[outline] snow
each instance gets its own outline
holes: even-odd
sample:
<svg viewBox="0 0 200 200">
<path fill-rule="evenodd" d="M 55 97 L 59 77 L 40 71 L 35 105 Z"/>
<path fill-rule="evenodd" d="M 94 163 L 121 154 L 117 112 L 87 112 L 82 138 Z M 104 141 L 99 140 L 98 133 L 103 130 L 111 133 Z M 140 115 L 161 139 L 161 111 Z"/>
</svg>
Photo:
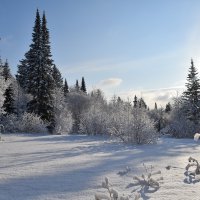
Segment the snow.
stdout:
<svg viewBox="0 0 200 200">
<path fill-rule="evenodd" d="M 145 172 L 143 165 L 149 166 L 152 165 L 155 171 L 161 170 L 164 179 L 158 191 L 144 194 L 141 199 L 166 200 L 199 200 L 200 194 L 200 183 L 188 184 L 184 182 L 185 177 L 184 172 L 190 155 L 200 161 L 200 141 L 196 142 L 191 139 L 184 139 L 162 138 L 157 145 L 147 145 L 135 146 L 127 145 L 101 137 L 77 135 L 66 136 L 21 134 L 19 135 L 3 135 L 0 144 L 0 200 L 94 200 L 95 193 L 100 193 L 104 194 L 106 190 L 100 186 L 102 182 L 107 176 L 113 188 L 118 191 L 120 195 L 130 195 L 134 187 L 126 188 L 126 186 L 133 182 L 132 176 L 139 176 Z M 128 165 L 131 170 L 121 175 L 118 173 L 126 169 Z"/>
</svg>

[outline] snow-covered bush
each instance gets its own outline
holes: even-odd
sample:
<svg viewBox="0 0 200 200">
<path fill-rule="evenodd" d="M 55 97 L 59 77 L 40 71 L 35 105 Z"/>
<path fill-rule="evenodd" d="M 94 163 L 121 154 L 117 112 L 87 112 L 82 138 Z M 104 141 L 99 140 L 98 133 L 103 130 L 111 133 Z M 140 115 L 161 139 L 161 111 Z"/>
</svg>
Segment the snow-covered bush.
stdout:
<svg viewBox="0 0 200 200">
<path fill-rule="evenodd" d="M 188 163 L 185 169 L 186 169 L 186 172 L 184 173 L 186 177 L 187 178 L 183 181 L 186 183 L 195 183 L 200 181 L 200 166 L 198 160 L 194 159 L 196 158 L 189 157 L 188 159 Z"/>
<path fill-rule="evenodd" d="M 72 117 L 72 113 L 69 110 L 67 103 L 65 102 L 64 95 L 62 90 L 57 88 L 57 89 L 54 93 L 54 122 L 53 133 L 56 134 L 67 134 L 71 132 L 74 121 Z"/>
<path fill-rule="evenodd" d="M 119 110 L 119 113 L 113 113 L 112 119 L 112 123 L 110 124 L 109 131 L 110 134 L 119 138 L 123 141 L 128 143 L 139 144 L 144 144 L 155 143 L 158 137 L 158 135 L 154 127 L 154 122 L 150 118 L 146 112 L 146 110 L 139 108 L 133 108 L 127 106 L 123 107 Z"/>
<path fill-rule="evenodd" d="M 100 194 L 102 193 L 95 194 L 95 200 L 129 200 L 129 197 L 127 196 L 120 196 L 118 193 L 118 191 L 112 188 L 110 183 L 109 182 L 108 178 L 106 176 L 105 181 L 102 182 L 102 188 L 105 188 L 106 189 L 108 194 L 107 195 L 105 194 Z M 137 193 L 134 197 L 134 200 L 138 200 L 140 198 L 140 194 Z"/>
<path fill-rule="evenodd" d="M 16 132 L 33 133 L 42 133 L 46 132 L 46 127 L 45 123 L 41 120 L 41 118 L 36 115 L 32 113 L 26 113 L 26 112 L 19 116 L 13 114 L 11 115 L 7 115 L 2 117 L 2 123 L 5 129 L 5 132 L 11 133 Z"/>
<path fill-rule="evenodd" d="M 80 118 L 80 123 L 79 132 L 82 133 L 91 135 L 102 134 L 106 134 L 108 129 L 107 129 L 109 122 L 109 117 L 107 112 L 103 110 L 103 109 L 100 104 L 95 104 L 97 105 L 91 105 L 89 109 L 87 111 L 83 112 Z"/>
<path fill-rule="evenodd" d="M 194 121 L 189 120 L 187 116 L 185 111 L 186 107 L 184 105 L 183 100 L 181 97 L 179 98 L 174 99 L 174 102 L 172 111 L 170 115 L 169 129 L 169 133 L 173 136 L 178 138 L 189 137 L 193 137 L 194 131 L 195 133 L 198 129 L 198 125 L 193 122 Z"/>
<path fill-rule="evenodd" d="M 66 101 L 68 105 L 69 110 L 72 114 L 73 119 L 74 121 L 72 130 L 75 134 L 76 133 L 79 131 L 80 119 L 81 114 L 87 110 L 89 108 L 90 104 L 90 99 L 85 93 L 72 91 L 67 95 Z"/>
</svg>

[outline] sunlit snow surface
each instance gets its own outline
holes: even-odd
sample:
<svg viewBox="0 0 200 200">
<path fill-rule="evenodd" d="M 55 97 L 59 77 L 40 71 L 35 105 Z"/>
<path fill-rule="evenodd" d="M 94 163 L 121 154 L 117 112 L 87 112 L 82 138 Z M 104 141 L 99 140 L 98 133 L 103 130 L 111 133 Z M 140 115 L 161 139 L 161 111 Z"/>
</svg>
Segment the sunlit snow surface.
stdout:
<svg viewBox="0 0 200 200">
<path fill-rule="evenodd" d="M 148 166 L 152 165 L 155 171 L 160 169 L 165 180 L 157 192 L 147 194 L 142 199 L 163 200 L 200 200 L 200 183 L 192 184 L 188 184 L 184 183 L 184 178 L 185 166 L 187 165 L 189 155 L 200 161 L 200 141 L 195 142 L 193 139 L 178 139 L 166 138 L 160 139 L 158 145 L 147 145 L 137 146 L 125 145 L 105 138 L 84 136 L 63 136 L 41 135 L 3 135 L 3 141 L 0 142 L 0 200 L 94 200 L 94 194 L 103 192 L 106 190 L 101 188 L 101 183 L 107 176 L 113 187 L 121 194 L 129 195 L 134 188 L 125 188 L 134 180 L 130 177 L 137 175 L 141 175 L 144 171 L 143 163 Z M 128 165 L 131 169 L 130 175 L 121 176 L 117 173 L 124 170 Z M 174 166 L 169 170 L 165 169 L 168 166 Z"/>
</svg>

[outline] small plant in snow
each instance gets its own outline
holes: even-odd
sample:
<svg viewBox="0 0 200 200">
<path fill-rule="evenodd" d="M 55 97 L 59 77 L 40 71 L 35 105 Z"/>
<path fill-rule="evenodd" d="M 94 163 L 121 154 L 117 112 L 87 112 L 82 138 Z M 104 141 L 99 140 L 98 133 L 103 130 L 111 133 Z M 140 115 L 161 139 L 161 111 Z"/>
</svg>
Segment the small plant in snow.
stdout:
<svg viewBox="0 0 200 200">
<path fill-rule="evenodd" d="M 141 177 L 137 176 L 134 176 L 133 178 L 134 182 L 128 185 L 127 188 L 134 187 L 132 186 L 137 186 L 139 187 L 135 189 L 131 192 L 133 192 L 137 191 L 138 192 L 142 195 L 142 194 L 145 195 L 145 193 L 149 193 L 156 192 L 160 187 L 160 181 L 164 180 L 163 179 L 163 177 L 159 175 L 161 175 L 161 171 L 152 172 L 153 168 L 152 165 L 149 169 L 144 165 L 146 173 L 141 175 Z"/>
<path fill-rule="evenodd" d="M 199 163 L 195 158 L 189 157 L 188 159 L 188 163 L 185 169 L 186 169 L 186 172 L 184 173 L 186 177 L 187 178 L 183 181 L 186 183 L 195 183 L 200 181 L 200 167 Z"/>
<path fill-rule="evenodd" d="M 102 194 L 95 194 L 95 200 L 129 200 L 129 197 L 125 196 L 120 196 L 119 198 L 118 192 L 112 188 L 110 183 L 109 182 L 107 177 L 106 176 L 105 181 L 102 182 L 102 187 L 106 189 L 107 189 L 108 193 L 108 195 Z M 140 196 L 138 193 L 136 196 L 135 194 L 134 200 L 138 200 L 140 197 Z"/>
</svg>

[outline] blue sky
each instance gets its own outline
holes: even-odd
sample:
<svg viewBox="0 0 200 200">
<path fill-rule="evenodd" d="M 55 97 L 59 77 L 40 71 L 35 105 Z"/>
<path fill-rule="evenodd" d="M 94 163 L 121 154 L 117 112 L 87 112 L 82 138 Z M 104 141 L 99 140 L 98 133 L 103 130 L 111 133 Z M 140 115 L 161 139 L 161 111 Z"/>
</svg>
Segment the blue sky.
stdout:
<svg viewBox="0 0 200 200">
<path fill-rule="evenodd" d="M 119 95 L 126 99 L 129 97 L 131 101 L 135 94 L 145 99 L 151 108 L 156 100 L 159 105 L 163 105 L 168 101 L 170 97 L 174 97 L 182 92 L 184 86 L 191 57 L 192 57 L 197 68 L 200 70 L 200 0 L 139 0 L 61 0 L 57 1 L 53 0 L 0 0 L 0 22 L 1 28 L 0 55 L 4 60 L 7 58 L 12 69 L 12 73 L 15 74 L 19 60 L 23 58 L 24 54 L 28 49 L 31 42 L 31 36 L 35 18 L 35 14 L 37 7 L 41 13 L 45 10 L 50 33 L 53 59 L 60 70 L 70 85 L 74 85 L 76 80 L 84 76 L 89 90 L 97 88 L 103 88 L 106 96 L 110 97 L 114 94 Z"/>
</svg>

